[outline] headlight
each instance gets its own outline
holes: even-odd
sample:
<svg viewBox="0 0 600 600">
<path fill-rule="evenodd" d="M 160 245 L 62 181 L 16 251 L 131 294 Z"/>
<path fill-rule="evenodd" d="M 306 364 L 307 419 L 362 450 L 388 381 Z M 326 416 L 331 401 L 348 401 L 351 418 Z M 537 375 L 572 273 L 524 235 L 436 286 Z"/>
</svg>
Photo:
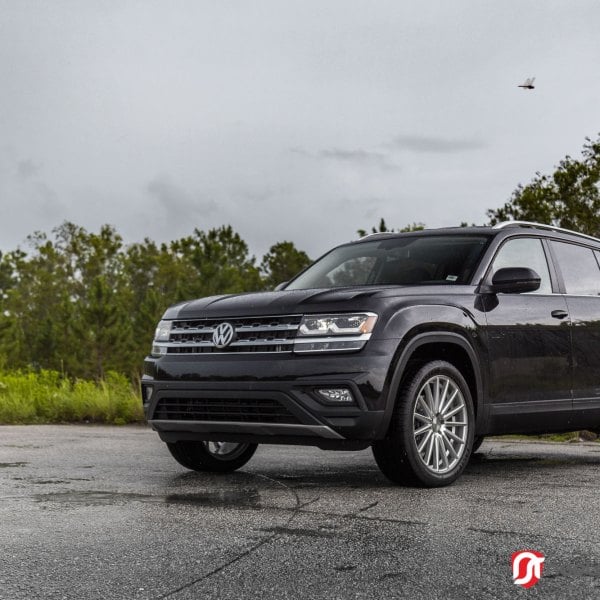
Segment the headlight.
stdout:
<svg viewBox="0 0 600 600">
<path fill-rule="evenodd" d="M 294 352 L 299 353 L 326 352 L 340 352 L 357 351 L 363 348 L 370 338 L 378 317 L 373 313 L 353 313 L 351 314 L 316 315 L 306 315 L 302 319 L 294 345 Z"/>
<path fill-rule="evenodd" d="M 303 318 L 298 332 L 300 336 L 340 336 L 368 334 L 372 332 L 377 320 L 377 315 L 370 313 L 361 313 L 357 314 L 327 315 L 307 315 Z"/>
<path fill-rule="evenodd" d="M 172 321 L 160 321 L 156 329 L 154 339 L 155 342 L 168 342 L 170 336 L 172 325 Z"/>
<path fill-rule="evenodd" d="M 160 321 L 155 331 L 154 339 L 151 352 L 152 356 L 157 357 L 164 356 L 167 352 L 167 346 L 160 343 L 169 341 L 172 325 L 172 321 L 164 321 Z"/>
</svg>

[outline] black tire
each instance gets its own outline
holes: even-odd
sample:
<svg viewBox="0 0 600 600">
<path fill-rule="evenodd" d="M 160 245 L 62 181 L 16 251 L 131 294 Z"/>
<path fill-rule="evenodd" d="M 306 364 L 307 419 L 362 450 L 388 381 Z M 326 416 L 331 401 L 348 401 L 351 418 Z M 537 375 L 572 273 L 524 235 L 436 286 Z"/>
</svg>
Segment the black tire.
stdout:
<svg viewBox="0 0 600 600">
<path fill-rule="evenodd" d="M 473 442 L 472 447 L 471 454 L 474 454 L 480 447 L 485 439 L 485 436 L 475 436 Z"/>
<path fill-rule="evenodd" d="M 446 361 L 436 360 L 420 366 L 413 366 L 401 387 L 386 438 L 373 444 L 373 453 L 380 470 L 394 483 L 427 487 L 439 487 L 451 484 L 461 475 L 470 458 L 474 432 L 474 416 L 473 403 L 468 385 L 458 369 Z M 432 390 L 448 402 L 447 408 L 440 399 L 439 405 L 443 412 L 430 412 L 431 408 L 436 406 L 435 398 L 431 395 Z M 446 417 L 458 407 L 458 413 Z M 446 381 L 450 382 L 445 389 L 439 387 L 446 385 Z M 451 395 L 458 389 L 453 401 Z M 466 423 L 461 428 L 457 423 Z M 449 430 L 456 440 L 450 437 Z M 427 417 L 422 418 L 421 412 Z M 421 429 L 427 430 L 420 434 Z"/>
<path fill-rule="evenodd" d="M 173 443 L 167 443 L 168 449 L 177 462 L 188 469 L 201 472 L 218 472 L 223 473 L 235 471 L 245 465 L 253 456 L 257 448 L 257 444 L 237 444 L 238 447 L 227 453 L 220 455 L 210 451 L 210 444 L 220 444 L 220 442 L 188 441 L 181 441 Z"/>
</svg>

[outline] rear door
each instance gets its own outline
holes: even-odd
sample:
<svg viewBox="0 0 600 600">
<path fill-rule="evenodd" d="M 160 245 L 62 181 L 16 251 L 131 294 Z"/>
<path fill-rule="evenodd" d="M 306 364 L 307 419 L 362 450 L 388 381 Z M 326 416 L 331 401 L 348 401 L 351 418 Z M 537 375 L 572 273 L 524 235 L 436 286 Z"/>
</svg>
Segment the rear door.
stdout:
<svg viewBox="0 0 600 600">
<path fill-rule="evenodd" d="M 573 389 L 574 427 L 579 428 L 600 428 L 600 267 L 598 266 L 599 252 L 587 246 L 563 241 L 551 240 L 550 247 L 556 264 L 562 290 L 564 292 L 572 324 L 573 364 Z"/>
</svg>

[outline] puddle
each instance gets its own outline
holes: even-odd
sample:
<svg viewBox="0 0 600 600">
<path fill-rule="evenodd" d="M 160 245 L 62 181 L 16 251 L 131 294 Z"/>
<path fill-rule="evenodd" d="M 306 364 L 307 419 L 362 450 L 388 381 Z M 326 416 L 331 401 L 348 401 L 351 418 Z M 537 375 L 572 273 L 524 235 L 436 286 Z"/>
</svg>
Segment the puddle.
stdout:
<svg viewBox="0 0 600 600">
<path fill-rule="evenodd" d="M 546 458 L 538 460 L 538 464 L 542 465 L 555 466 L 570 466 L 582 463 L 581 459 L 573 458 Z"/>
<path fill-rule="evenodd" d="M 54 484 L 67 484 L 78 481 L 93 481 L 93 478 L 69 478 L 65 479 L 32 479 L 29 481 L 33 484 L 41 485 Z"/>
<path fill-rule="evenodd" d="M 572 456 L 528 456 L 506 455 L 492 455 L 476 454 L 471 457 L 471 464 L 479 464 L 486 463 L 486 466 L 492 466 L 508 464 L 515 464 L 519 463 L 523 464 L 530 463 L 534 463 L 541 466 L 570 466 L 598 464 L 598 458 L 584 455 Z"/>
<path fill-rule="evenodd" d="M 40 494 L 33 495 L 34 502 L 43 503 L 79 504 L 86 506 L 103 506 L 123 504 L 131 502 L 156 503 L 163 503 L 171 505 L 185 505 L 215 507 L 248 508 L 260 508 L 260 495 L 256 489 L 243 489 L 227 491 L 210 491 L 194 493 L 172 494 L 165 496 L 136 493 L 125 493 L 105 491 L 74 491 Z M 37 483 L 60 483 L 55 480 L 41 481 Z"/>
<path fill-rule="evenodd" d="M 23 449 L 40 449 L 44 447 L 42 446 L 30 444 L 17 445 L 13 444 L 7 444 L 2 447 L 8 448 Z"/>
<path fill-rule="evenodd" d="M 259 508 L 261 499 L 258 490 L 254 488 L 244 488 L 237 490 L 220 490 L 191 493 L 171 494 L 166 496 L 165 501 L 168 504 L 184 504 L 215 507 L 230 507 Z"/>
<path fill-rule="evenodd" d="M 91 481 L 94 479 L 88 478 L 82 478 L 58 479 L 38 479 L 27 477 L 13 477 L 12 479 L 15 481 L 25 481 L 33 485 L 38 485 L 61 484 L 67 484 L 71 483 L 75 481 Z"/>
<path fill-rule="evenodd" d="M 540 457 L 523 456 L 511 455 L 489 455 L 477 453 L 471 456 L 471 460 L 474 460 L 480 462 L 485 462 L 497 464 L 502 463 L 529 462 L 536 462 L 544 459 Z"/>
<path fill-rule="evenodd" d="M 31 480 L 30 483 L 35 485 L 39 485 L 60 484 L 65 484 L 70 482 L 67 480 L 61 480 L 57 479 L 51 480 L 45 480 L 42 479 L 38 480 Z"/>
<path fill-rule="evenodd" d="M 34 501 L 42 503 L 49 502 L 72 504 L 79 504 L 87 506 L 102 506 L 118 504 L 123 504 L 129 501 L 147 501 L 160 502 L 161 498 L 143 494 L 131 493 L 124 493 L 97 491 L 75 491 L 71 492 L 66 492 L 43 494 L 38 494 L 33 496 Z"/>
<path fill-rule="evenodd" d="M 30 464 L 27 462 L 13 462 L 11 463 L 0 463 L 0 468 L 9 468 L 20 467 Z"/>
</svg>

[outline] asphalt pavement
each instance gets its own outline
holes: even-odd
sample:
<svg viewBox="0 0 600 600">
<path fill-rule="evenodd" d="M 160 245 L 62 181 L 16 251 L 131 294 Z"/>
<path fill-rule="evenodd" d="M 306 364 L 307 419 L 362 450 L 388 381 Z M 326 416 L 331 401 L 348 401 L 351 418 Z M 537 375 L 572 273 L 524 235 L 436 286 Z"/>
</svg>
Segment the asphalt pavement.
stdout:
<svg viewBox="0 0 600 600">
<path fill-rule="evenodd" d="M 460 480 L 450 487 L 431 490 L 393 486 L 380 474 L 370 452 L 330 452 L 294 446 L 261 446 L 252 460 L 237 473 L 221 476 L 188 472 L 173 460 L 155 433 L 144 427 L 63 426 L 0 426 L 0 600 L 43 599 L 168 599 L 403 598 L 419 599 L 488 598 L 600 598 L 600 443 L 554 444 L 503 440 L 485 441 Z M 513 551 L 533 549 L 545 553 L 543 578 L 529 590 L 513 585 L 510 559 Z"/>
</svg>

